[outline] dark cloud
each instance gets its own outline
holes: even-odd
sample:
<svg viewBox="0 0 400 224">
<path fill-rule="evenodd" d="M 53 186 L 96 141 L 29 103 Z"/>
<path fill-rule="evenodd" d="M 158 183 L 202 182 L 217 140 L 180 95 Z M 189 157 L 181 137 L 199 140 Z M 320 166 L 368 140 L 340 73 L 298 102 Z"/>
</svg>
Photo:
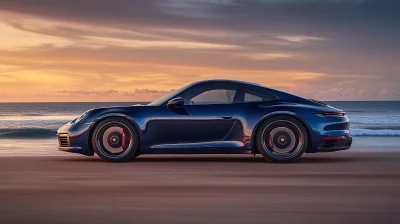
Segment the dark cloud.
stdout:
<svg viewBox="0 0 400 224">
<path fill-rule="evenodd" d="M 126 0 L 116 0 L 112 1 L 104 0 L 67 1 L 61 0 L 38 0 L 34 1 L 26 0 L 1 0 L 0 6 L 2 10 L 29 14 L 44 17 L 87 24 L 116 27 L 137 31 L 145 30 L 154 27 L 161 28 L 197 29 L 205 32 L 230 31 L 240 33 L 250 33 L 255 37 L 263 38 L 265 34 L 289 34 L 319 36 L 325 36 L 331 39 L 341 40 L 345 47 L 357 48 L 355 41 L 359 47 L 368 46 L 375 49 L 390 50 L 393 43 L 400 36 L 397 21 L 400 21 L 400 2 L 396 0 L 334 1 L 323 0 L 319 1 L 269 1 L 255 0 L 217 1 L 192 1 L 140 0 L 136 1 Z M 60 29 L 53 33 L 68 35 L 77 31 Z M 205 38 L 180 33 L 178 37 L 201 39 Z M 202 17 L 190 16 L 198 11 L 204 11 L 208 12 Z M 188 13 L 183 14 L 178 12 L 183 9 Z"/>
<path fill-rule="evenodd" d="M 261 0 L 204 1 L 144 0 L 133 1 L 127 0 L 116 0 L 112 1 L 100 0 L 69 1 L 59 0 L 38 0 L 34 1 L 26 0 L 0 0 L 0 9 L 7 11 L 23 13 L 59 20 L 77 22 L 83 24 L 93 24 L 142 32 L 148 32 L 152 28 L 196 30 L 205 34 L 212 34 L 216 32 L 230 32 L 250 34 L 252 38 L 261 40 L 270 39 L 277 35 L 301 35 L 326 37 L 331 40 L 317 46 L 303 46 L 294 50 L 322 50 L 371 51 L 383 54 L 396 54 L 399 50 L 400 29 L 398 29 L 398 21 L 400 21 L 400 1 L 394 0 L 366 0 L 362 1 L 352 0 L 333 1 L 325 0 L 318 1 L 314 0 L 281 1 Z M 255 46 L 248 38 L 240 38 L 234 35 L 219 37 L 213 37 L 163 31 L 151 31 L 151 32 L 171 37 L 213 42 L 217 41 L 232 44 L 237 44 L 260 48 L 260 44 Z M 85 31 L 62 27 L 54 30 L 39 30 L 48 34 L 67 36 L 79 36 L 86 35 Z M 263 47 L 270 50 L 279 49 L 294 49 L 289 45 L 269 45 Z M 207 11 L 204 17 L 189 16 L 193 13 L 197 15 L 196 11 Z M 187 13 L 183 15 L 171 9 L 184 9 Z M 150 38 L 136 36 L 135 39 L 140 38 Z M 18 23 L 14 22 L 14 26 L 18 27 Z M 129 34 L 126 38 L 132 38 Z"/>
<path fill-rule="evenodd" d="M 130 24 L 142 24 L 147 22 L 151 25 L 178 24 L 180 28 L 183 24 L 215 26 L 231 21 L 231 27 L 246 25 L 246 27 L 273 25 L 274 29 L 279 29 L 278 25 L 286 22 L 324 24 L 330 26 L 354 26 L 359 22 L 385 22 L 392 21 L 391 25 L 395 25 L 395 19 L 400 17 L 398 13 L 400 2 L 396 0 L 332 1 L 323 0 L 319 1 L 278 1 L 244 0 L 229 1 L 233 4 L 226 4 L 226 1 L 193 1 L 141 0 L 134 1 L 128 0 L 116 0 L 112 1 L 102 0 L 66 1 L 62 0 L 18 0 L 1 0 L 0 7 L 4 10 L 53 17 L 73 21 L 105 23 L 119 22 L 123 25 Z M 184 15 L 169 9 L 182 9 L 181 4 L 188 12 L 203 11 L 208 11 L 209 18 L 192 16 L 188 13 Z M 213 24 L 207 24 L 207 19 L 213 20 Z M 201 5 L 208 5 L 208 7 L 198 7 Z"/>
<path fill-rule="evenodd" d="M 400 8 L 400 2 L 396 0 L 334 1 L 323 0 L 319 1 L 265 1 L 261 0 L 207 1 L 139 0 L 135 1 L 127 0 L 116 0 L 112 1 L 104 0 L 67 1 L 61 0 L 18 0 L 1 0 L 0 8 L 4 10 L 85 23 L 110 24 L 114 26 L 129 27 L 156 26 L 181 27 L 224 29 L 235 29 L 239 31 L 247 30 L 260 31 L 259 29 L 268 29 L 273 32 L 283 32 L 290 28 L 294 31 L 302 31 L 307 27 L 309 32 L 318 33 L 322 30 L 328 33 L 333 29 L 346 30 L 350 32 L 355 32 L 372 30 L 376 31 L 381 30 L 389 31 L 391 26 L 393 29 L 400 16 L 398 12 Z M 191 16 L 198 14 L 199 10 L 207 13 L 203 17 Z M 186 8 L 185 15 L 179 12 Z"/>
</svg>

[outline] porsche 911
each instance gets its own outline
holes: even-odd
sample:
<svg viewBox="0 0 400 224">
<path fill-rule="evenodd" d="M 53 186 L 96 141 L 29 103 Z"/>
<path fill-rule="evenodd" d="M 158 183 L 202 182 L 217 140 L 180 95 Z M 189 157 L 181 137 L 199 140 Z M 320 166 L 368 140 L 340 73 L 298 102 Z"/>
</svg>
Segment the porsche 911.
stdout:
<svg viewBox="0 0 400 224">
<path fill-rule="evenodd" d="M 146 105 L 100 108 L 92 109 L 87 111 L 58 130 L 59 150 L 91 156 L 95 153 L 104 160 L 111 162 L 121 162 L 130 160 L 142 154 L 248 154 L 253 155 L 260 154 L 268 161 L 279 163 L 295 162 L 305 153 L 330 152 L 349 149 L 352 143 L 349 120 L 344 111 L 330 106 L 322 102 L 304 98 L 260 85 L 241 81 L 225 80 L 207 80 L 193 83 L 172 92 Z"/>
</svg>

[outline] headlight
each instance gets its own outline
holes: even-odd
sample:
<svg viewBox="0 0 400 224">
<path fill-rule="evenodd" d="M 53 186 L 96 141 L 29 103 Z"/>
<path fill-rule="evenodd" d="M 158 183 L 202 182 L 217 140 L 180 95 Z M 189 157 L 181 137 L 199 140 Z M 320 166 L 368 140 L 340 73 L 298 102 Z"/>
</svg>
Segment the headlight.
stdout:
<svg viewBox="0 0 400 224">
<path fill-rule="evenodd" d="M 77 123 L 87 116 L 89 112 L 93 111 L 91 110 L 89 110 L 87 111 L 82 114 L 76 119 L 74 123 Z"/>
</svg>

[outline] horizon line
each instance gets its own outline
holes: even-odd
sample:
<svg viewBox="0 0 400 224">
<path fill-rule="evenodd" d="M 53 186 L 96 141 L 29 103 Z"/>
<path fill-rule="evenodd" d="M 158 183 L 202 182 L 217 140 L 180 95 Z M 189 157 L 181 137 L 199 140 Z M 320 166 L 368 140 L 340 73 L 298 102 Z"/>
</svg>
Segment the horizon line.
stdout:
<svg viewBox="0 0 400 224">
<path fill-rule="evenodd" d="M 0 104 L 17 103 L 149 103 L 153 101 L 36 101 L 32 102 L 24 101 L 17 101 L 13 102 L 9 101 L 10 102 L 0 102 Z M 323 102 L 400 102 L 400 98 L 399 100 L 320 100 Z"/>
</svg>

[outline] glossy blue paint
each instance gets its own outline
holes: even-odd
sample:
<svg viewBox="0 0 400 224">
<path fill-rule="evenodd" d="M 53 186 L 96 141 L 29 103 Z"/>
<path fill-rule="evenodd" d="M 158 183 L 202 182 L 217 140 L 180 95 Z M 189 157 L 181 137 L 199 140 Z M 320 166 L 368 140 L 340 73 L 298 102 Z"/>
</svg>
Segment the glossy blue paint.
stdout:
<svg viewBox="0 0 400 224">
<path fill-rule="evenodd" d="M 79 121 L 75 120 L 65 125 L 58 130 L 58 135 L 68 135 L 70 140 L 70 147 L 60 147 L 60 151 L 66 151 L 88 155 L 94 155 L 91 146 L 91 133 L 97 123 L 103 119 L 111 117 L 121 117 L 130 121 L 137 129 L 140 139 L 140 154 L 165 153 L 221 153 L 225 154 L 238 153 L 259 153 L 254 146 L 254 137 L 260 124 L 269 118 L 279 115 L 291 116 L 301 121 L 307 129 L 309 136 L 309 142 L 307 152 L 318 152 L 343 150 L 350 147 L 348 143 L 351 139 L 349 128 L 327 131 L 323 128 L 330 125 L 350 122 L 347 116 L 327 117 L 320 117 L 315 115 L 325 112 L 336 112 L 341 110 L 316 102 L 308 100 L 297 96 L 251 83 L 227 80 L 211 80 L 196 82 L 147 105 L 123 107 L 98 108 L 91 110 Z M 207 89 L 212 88 L 222 86 L 236 90 L 236 94 L 232 104 L 186 105 L 173 108 L 167 108 L 168 101 L 177 97 L 182 97 Z M 243 102 L 243 92 L 250 89 L 270 95 L 273 100 L 260 102 Z M 328 136 L 346 136 L 346 144 L 325 149 L 321 139 Z"/>
</svg>

